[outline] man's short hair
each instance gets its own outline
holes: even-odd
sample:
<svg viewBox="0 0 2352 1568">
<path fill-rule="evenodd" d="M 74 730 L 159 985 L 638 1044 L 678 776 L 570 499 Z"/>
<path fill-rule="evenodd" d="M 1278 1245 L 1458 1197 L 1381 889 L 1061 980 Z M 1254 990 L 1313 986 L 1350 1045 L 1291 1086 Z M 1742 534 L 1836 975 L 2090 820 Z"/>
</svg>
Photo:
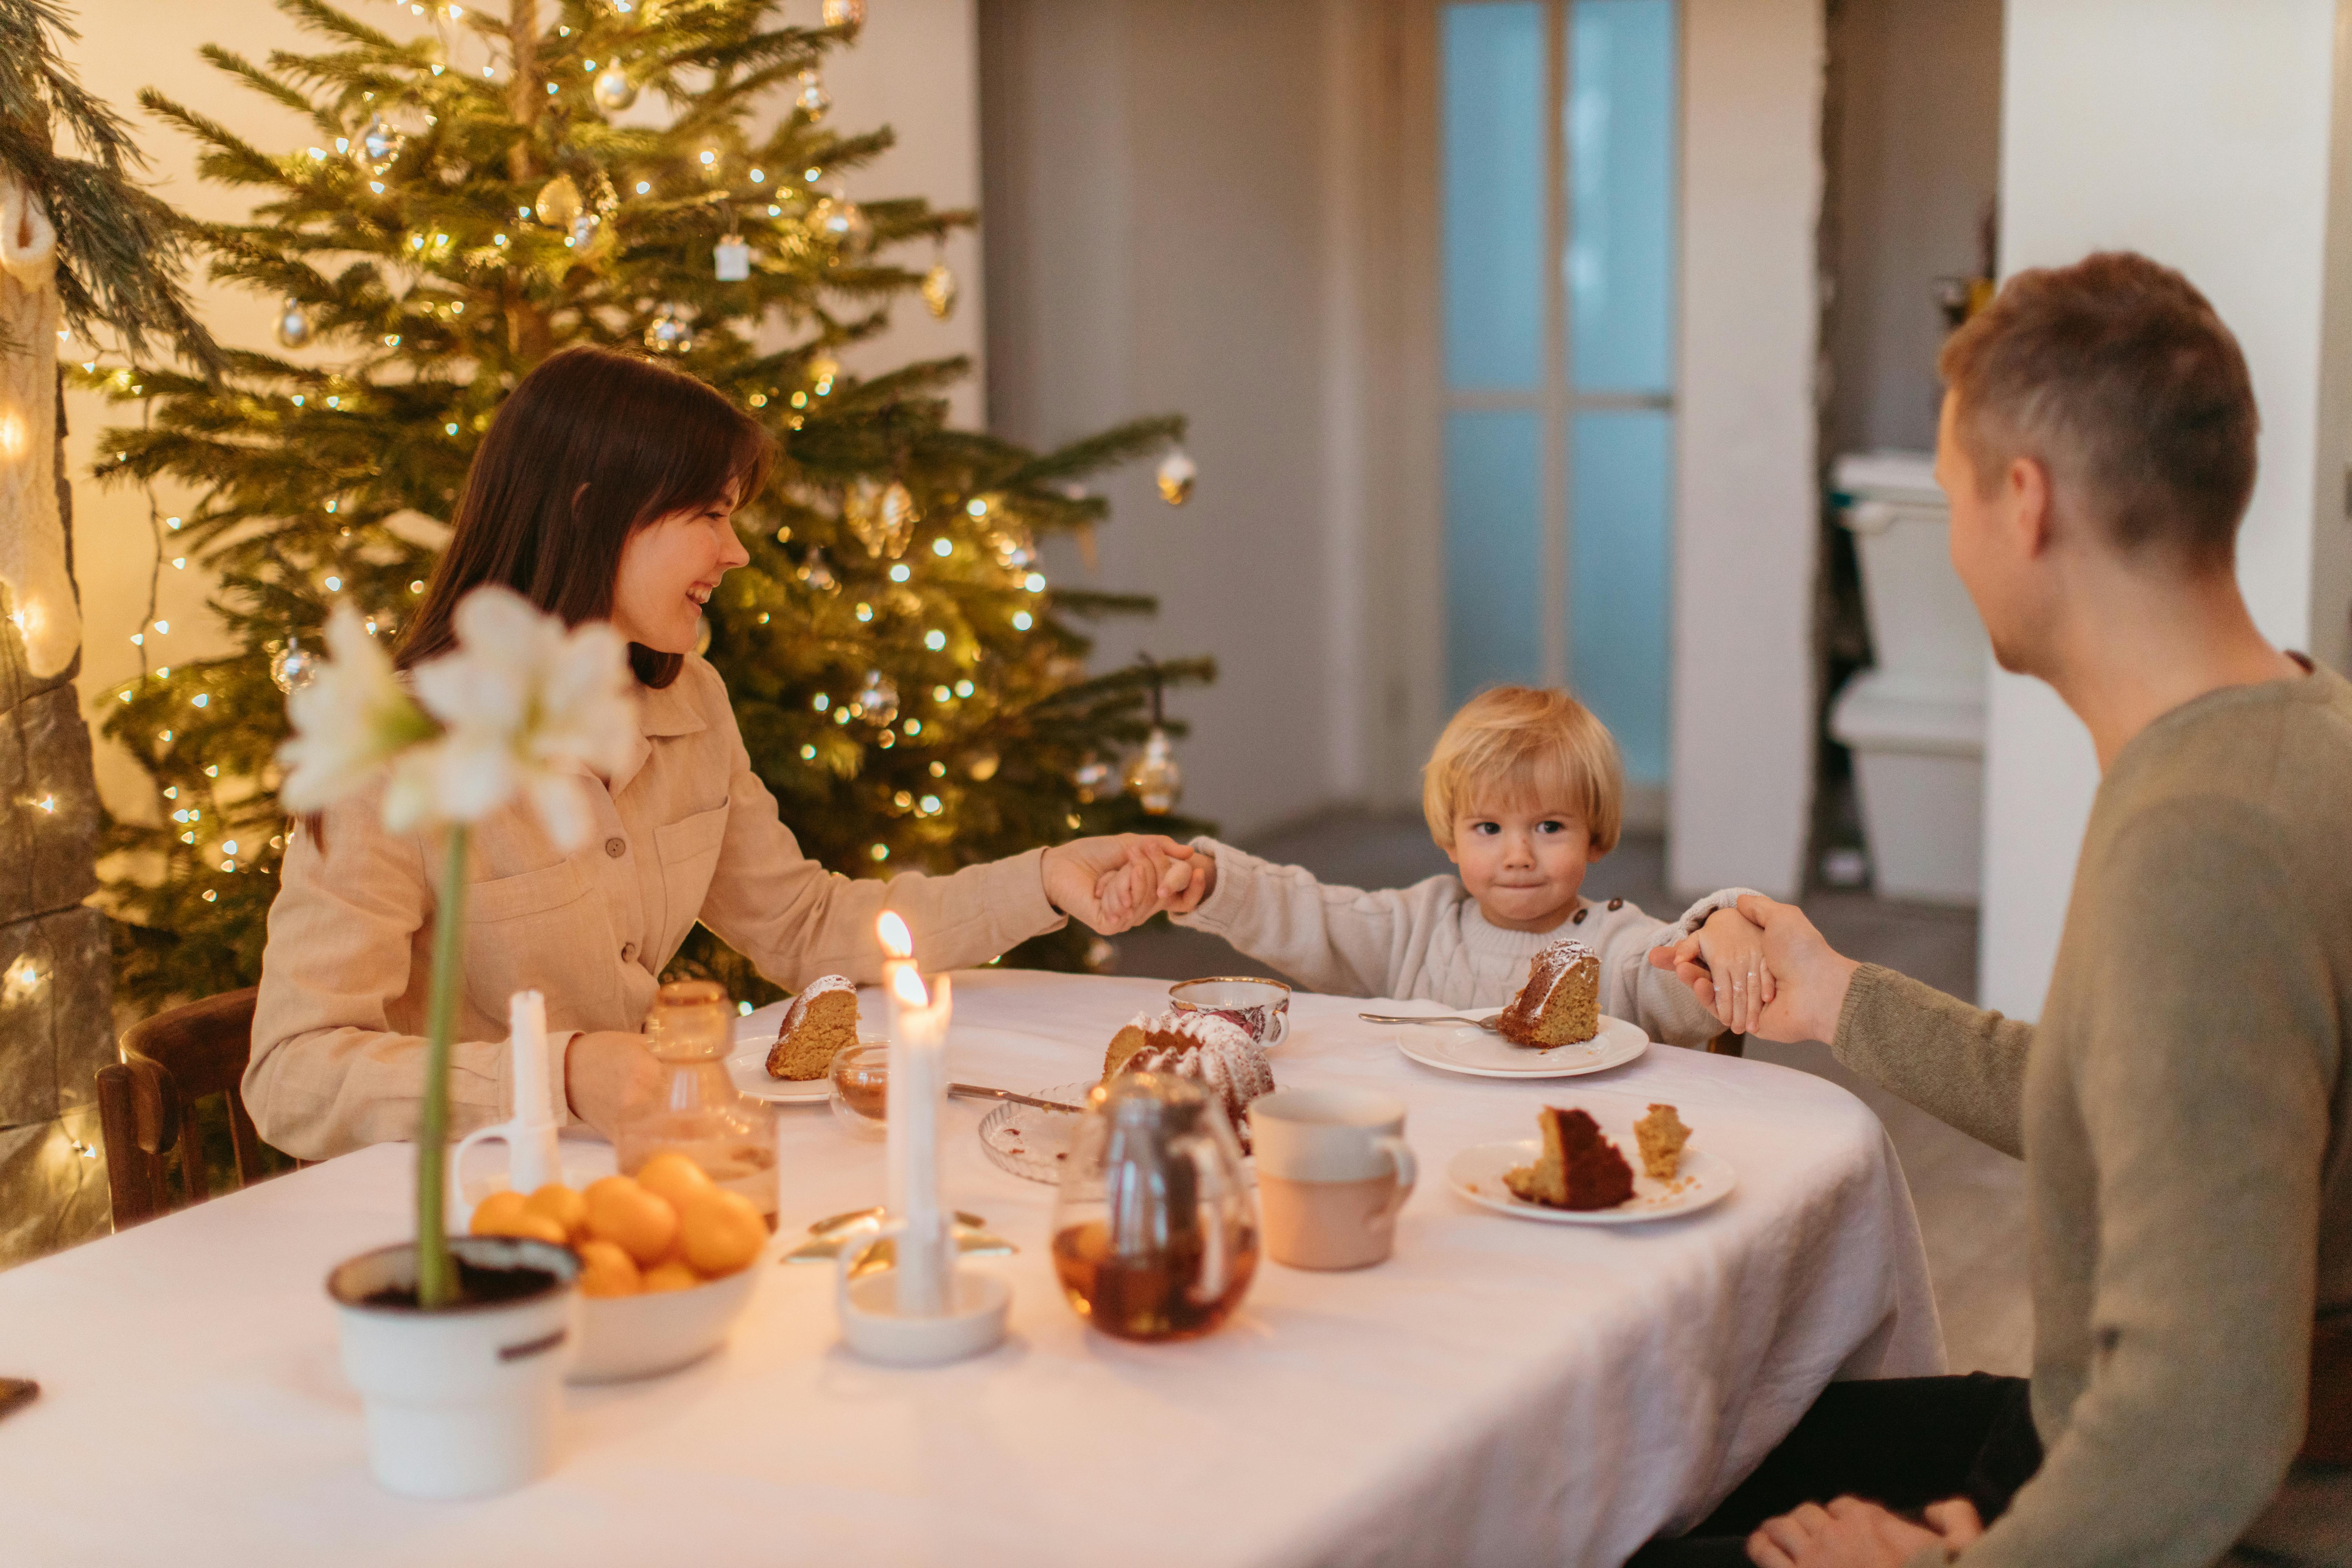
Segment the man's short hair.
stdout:
<svg viewBox="0 0 2352 1568">
<path fill-rule="evenodd" d="M 1623 792 L 1622 763 L 1613 737 L 1592 713 L 1566 691 L 1503 685 L 1475 696 L 1447 722 L 1424 769 L 1424 815 L 1438 846 L 1452 850 L 1457 813 L 1559 805 L 1574 812 L 1588 831 L 1594 858 L 1614 849 L 1621 833 Z"/>
<path fill-rule="evenodd" d="M 2047 468 L 2063 503 L 2091 516 L 2126 553 L 2158 549 L 2194 567 L 2227 566 L 2255 478 L 2259 419 L 2244 354 L 2210 304 L 2180 273 L 2132 252 L 2102 252 L 2071 266 L 2020 271 L 1943 348 L 1938 371 L 1955 397 L 1957 430 L 1983 492 L 1990 494 L 2013 458 L 2031 456 Z"/>
</svg>

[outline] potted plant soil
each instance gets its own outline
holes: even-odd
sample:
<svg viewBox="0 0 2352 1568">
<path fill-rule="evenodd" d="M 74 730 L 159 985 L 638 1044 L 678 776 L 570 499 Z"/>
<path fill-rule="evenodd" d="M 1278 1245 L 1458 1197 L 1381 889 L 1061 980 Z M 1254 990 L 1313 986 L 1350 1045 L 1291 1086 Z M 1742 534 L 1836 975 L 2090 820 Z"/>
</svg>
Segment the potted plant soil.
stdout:
<svg viewBox="0 0 2352 1568">
<path fill-rule="evenodd" d="M 348 1258 L 327 1279 L 341 1321 L 343 1367 L 363 1399 L 371 1467 L 387 1489 L 419 1498 L 464 1498 L 511 1490 L 553 1467 L 563 1378 L 577 1339 L 579 1259 L 569 1248 L 527 1238 L 448 1237 L 446 1192 L 449 1056 L 460 977 L 469 826 L 520 797 L 530 803 L 555 844 L 568 851 L 583 841 L 592 822 L 572 764 L 616 771 L 636 738 L 623 640 L 602 623 L 569 630 L 505 589 L 488 585 L 472 592 L 456 611 L 457 648 L 412 670 L 405 686 L 349 605 L 339 606 L 325 633 L 331 659 L 308 684 L 290 691 L 282 797 L 294 812 L 311 813 L 381 781 L 385 827 L 438 837 L 441 860 L 417 1142 L 416 1239 Z"/>
</svg>

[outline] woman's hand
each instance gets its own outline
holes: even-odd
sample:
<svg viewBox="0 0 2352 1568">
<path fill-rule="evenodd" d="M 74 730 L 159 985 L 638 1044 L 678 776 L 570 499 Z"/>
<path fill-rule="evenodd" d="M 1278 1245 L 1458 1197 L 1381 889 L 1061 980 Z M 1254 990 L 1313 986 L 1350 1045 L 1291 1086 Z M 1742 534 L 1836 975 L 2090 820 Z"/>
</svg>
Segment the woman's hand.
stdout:
<svg viewBox="0 0 2352 1568">
<path fill-rule="evenodd" d="M 1975 1525 L 1974 1509 L 1963 1500 L 1934 1506 L 1927 1512 L 1935 1530 L 1916 1525 L 1877 1505 L 1850 1497 L 1840 1497 L 1824 1508 L 1809 1502 L 1790 1513 L 1766 1521 L 1748 1539 L 1747 1550 L 1751 1562 L 1762 1568 L 1899 1568 L 1923 1547 L 1941 1546 L 1947 1553 L 1973 1541 L 1980 1530 L 1963 1535 L 1956 1510 L 1966 1510 L 1966 1524 Z"/>
<path fill-rule="evenodd" d="M 583 1033 L 572 1040 L 565 1054 L 565 1091 L 572 1114 L 609 1139 L 614 1135 L 622 1110 L 638 1092 L 652 1093 L 658 1086 L 661 1070 L 642 1034 L 604 1031 Z"/>
<path fill-rule="evenodd" d="M 1738 913 L 1761 929 L 1764 960 L 1775 980 L 1775 998 L 1762 1008 L 1750 1033 L 1781 1043 L 1832 1038 L 1853 973 L 1861 965 L 1834 952 L 1798 908 L 1751 893 L 1738 900 Z M 1716 1011 L 1718 987 L 1701 963 L 1701 939 L 1696 935 L 1672 946 L 1652 949 L 1648 959 L 1654 967 L 1675 972 L 1710 1011 Z"/>
<path fill-rule="evenodd" d="M 1166 898 L 1181 895 L 1192 882 L 1193 849 L 1163 836 L 1129 834 L 1082 838 L 1049 847 L 1042 858 L 1041 868 L 1046 898 L 1057 908 L 1103 936 L 1117 934 L 1155 913 Z"/>
<path fill-rule="evenodd" d="M 1714 991 L 1713 1013 L 1727 1030 L 1744 1035 L 1755 1030 L 1763 1008 L 1776 994 L 1775 980 L 1764 954 L 1763 931 L 1734 908 L 1714 910 L 1695 936 Z"/>
</svg>

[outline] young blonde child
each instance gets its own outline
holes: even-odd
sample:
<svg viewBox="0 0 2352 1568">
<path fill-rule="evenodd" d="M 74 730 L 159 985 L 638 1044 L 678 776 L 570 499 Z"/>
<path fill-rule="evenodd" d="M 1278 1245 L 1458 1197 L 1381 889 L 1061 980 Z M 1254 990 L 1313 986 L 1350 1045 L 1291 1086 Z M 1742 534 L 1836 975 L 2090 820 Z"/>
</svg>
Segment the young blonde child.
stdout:
<svg viewBox="0 0 2352 1568">
<path fill-rule="evenodd" d="M 1622 818 L 1622 769 L 1613 737 L 1588 710 L 1563 691 L 1502 686 L 1473 698 L 1446 725 L 1424 770 L 1423 806 L 1432 835 L 1458 869 L 1403 889 L 1370 891 L 1323 885 L 1303 868 L 1273 865 L 1207 837 L 1193 840 L 1190 887 L 1164 901 L 1176 923 L 1218 935 L 1246 955 L 1326 994 L 1431 1000 L 1455 1010 L 1504 1005 L 1527 983 L 1533 956 L 1559 937 L 1578 938 L 1600 956 L 1601 1008 L 1673 1045 L 1701 1046 L 1724 1028 L 1749 1029 L 1772 984 L 1762 960 L 1761 932 L 1734 908 L 1743 888 L 1713 892 L 1672 922 L 1656 919 L 1621 899 L 1600 902 L 1580 895 L 1588 867 L 1617 846 Z M 1679 981 L 1648 963 L 1649 950 L 1696 934 L 1711 973 L 1723 977 L 1714 1015 Z"/>
</svg>

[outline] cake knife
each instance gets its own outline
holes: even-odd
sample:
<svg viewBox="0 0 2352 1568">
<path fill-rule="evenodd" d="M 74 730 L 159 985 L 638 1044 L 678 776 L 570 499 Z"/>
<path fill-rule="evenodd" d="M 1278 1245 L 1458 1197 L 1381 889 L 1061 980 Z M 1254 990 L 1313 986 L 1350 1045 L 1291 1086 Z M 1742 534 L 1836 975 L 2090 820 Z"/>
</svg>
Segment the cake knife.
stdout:
<svg viewBox="0 0 2352 1568">
<path fill-rule="evenodd" d="M 1077 1114 L 1084 1113 L 1084 1107 L 1017 1093 L 997 1088 L 952 1082 L 948 1085 L 948 1092 L 952 1096 L 998 1100 L 1050 1110 Z"/>
</svg>

